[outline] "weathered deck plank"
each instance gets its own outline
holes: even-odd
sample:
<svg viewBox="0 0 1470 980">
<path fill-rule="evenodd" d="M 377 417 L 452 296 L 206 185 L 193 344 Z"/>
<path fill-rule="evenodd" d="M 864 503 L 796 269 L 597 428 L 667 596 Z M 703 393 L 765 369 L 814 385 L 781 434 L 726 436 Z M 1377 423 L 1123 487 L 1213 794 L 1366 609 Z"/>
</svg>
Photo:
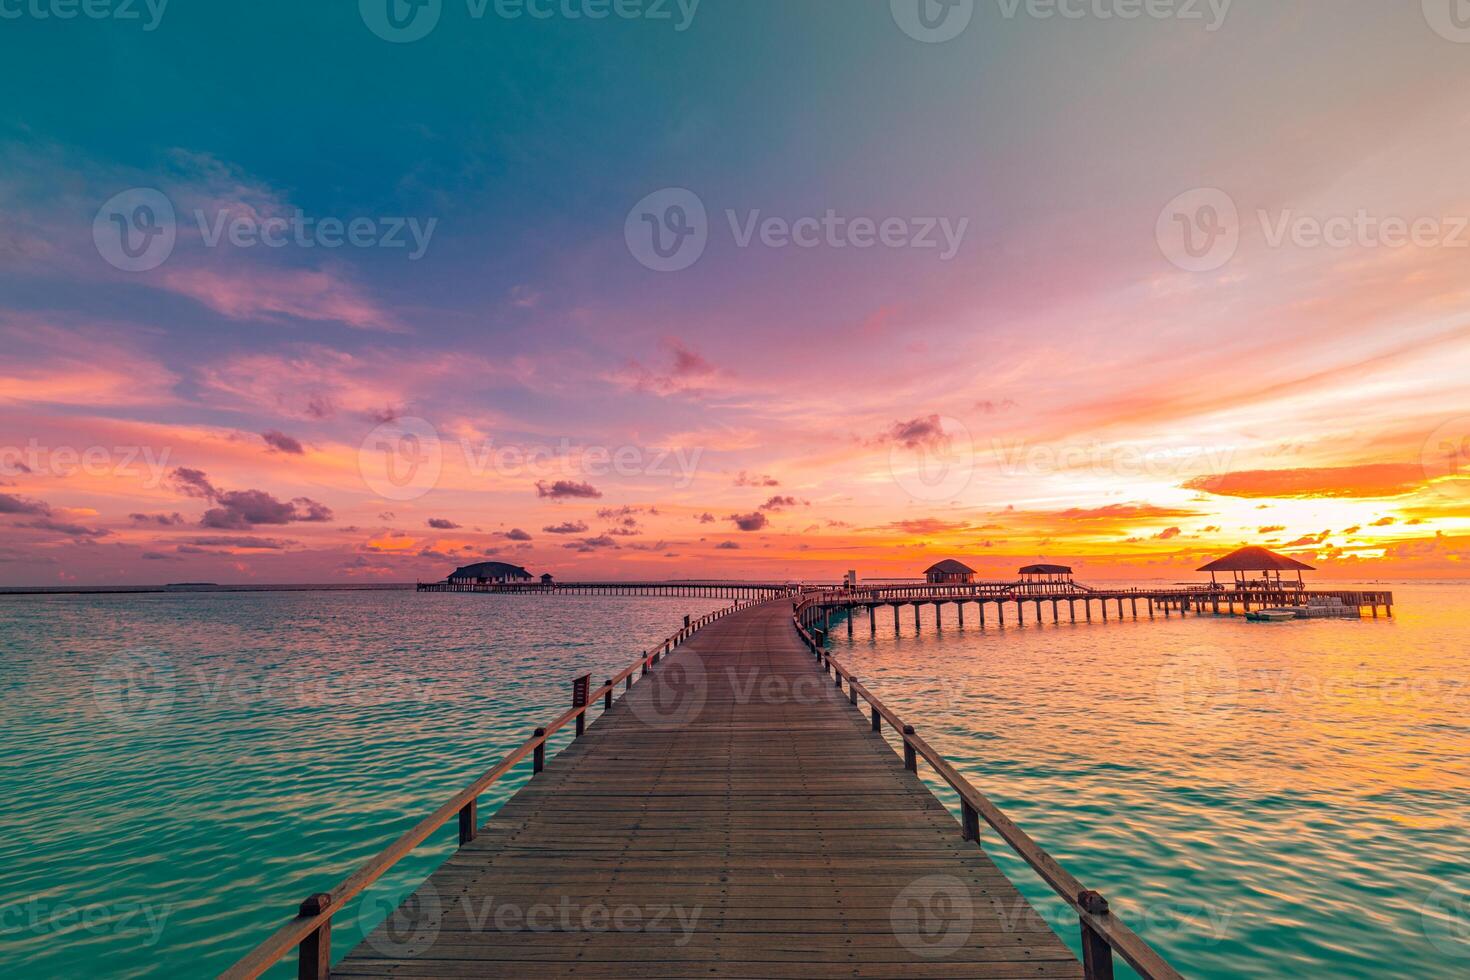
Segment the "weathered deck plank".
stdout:
<svg viewBox="0 0 1470 980">
<path fill-rule="evenodd" d="M 789 605 L 773 603 L 730 616 L 700 631 L 516 795 L 387 922 L 370 934 L 332 971 L 336 976 L 902 977 L 1081 977 L 1081 965 L 980 848 L 961 840 L 954 819 L 818 669 L 793 634 Z"/>
</svg>

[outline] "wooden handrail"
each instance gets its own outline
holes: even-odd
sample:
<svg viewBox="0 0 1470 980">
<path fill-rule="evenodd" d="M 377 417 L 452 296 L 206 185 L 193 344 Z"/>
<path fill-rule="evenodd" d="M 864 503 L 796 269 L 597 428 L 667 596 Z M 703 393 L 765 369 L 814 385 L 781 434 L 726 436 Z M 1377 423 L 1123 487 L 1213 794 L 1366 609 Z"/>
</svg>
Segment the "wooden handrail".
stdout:
<svg viewBox="0 0 1470 980">
<path fill-rule="evenodd" d="M 254 980 L 298 946 L 300 953 L 299 977 L 326 977 L 329 971 L 331 918 L 442 826 L 459 816 L 461 823 L 461 845 L 474 838 L 476 799 L 528 756 L 534 756 L 533 776 L 542 771 L 546 744 L 550 737 L 573 722 L 582 720 L 595 703 L 601 702 L 608 711 L 619 684 L 626 682 L 630 691 L 634 680 L 707 625 L 735 612 L 770 599 L 742 600 L 692 621 L 644 653 L 639 659 L 586 696 L 586 703 L 569 709 L 509 753 L 495 765 L 328 892 L 309 895 L 295 916 L 220 976 L 226 980 Z"/>
<path fill-rule="evenodd" d="M 1088 980 L 1111 980 L 1113 952 L 1118 954 L 1146 980 L 1182 980 L 1182 975 L 1165 961 L 1161 955 L 1113 914 L 1103 896 L 1086 888 L 934 748 L 875 695 L 817 641 L 802 620 L 804 612 L 825 600 L 826 594 L 807 598 L 793 605 L 793 624 L 802 639 L 826 672 L 831 671 L 839 688 L 845 679 L 854 698 L 861 698 L 871 708 L 874 732 L 880 730 L 879 720 L 886 721 L 902 739 L 906 764 L 911 770 L 915 759 L 922 757 L 961 798 L 961 830 L 965 840 L 978 840 L 978 819 L 983 818 L 997 833 L 1078 915 L 1082 934 L 1084 973 Z"/>
</svg>

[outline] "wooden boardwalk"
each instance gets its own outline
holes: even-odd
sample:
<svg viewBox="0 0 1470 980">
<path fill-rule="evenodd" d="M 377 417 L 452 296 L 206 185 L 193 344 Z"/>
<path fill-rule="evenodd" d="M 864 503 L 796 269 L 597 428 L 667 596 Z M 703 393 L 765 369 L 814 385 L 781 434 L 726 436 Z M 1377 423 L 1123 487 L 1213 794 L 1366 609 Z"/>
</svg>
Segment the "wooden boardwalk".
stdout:
<svg viewBox="0 0 1470 980">
<path fill-rule="evenodd" d="M 816 663 L 794 630 L 790 602 L 771 602 L 725 617 L 699 630 L 518 793 L 392 916 L 331 969 L 334 976 L 811 977 L 1081 977 L 1082 965 L 974 842 L 962 840 L 957 823 Z"/>
</svg>

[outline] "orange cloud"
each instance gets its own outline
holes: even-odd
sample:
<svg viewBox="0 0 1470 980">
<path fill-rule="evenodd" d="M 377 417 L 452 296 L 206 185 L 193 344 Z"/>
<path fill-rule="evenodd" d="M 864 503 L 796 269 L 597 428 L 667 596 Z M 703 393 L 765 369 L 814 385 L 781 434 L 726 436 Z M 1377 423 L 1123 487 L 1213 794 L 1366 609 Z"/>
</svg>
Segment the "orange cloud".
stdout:
<svg viewBox="0 0 1470 980">
<path fill-rule="evenodd" d="M 1414 464 L 1387 463 L 1339 467 L 1244 471 L 1195 478 L 1182 485 L 1186 488 L 1203 491 L 1214 495 L 1247 498 L 1310 498 L 1327 497 L 1374 498 L 1402 496 L 1413 492 L 1425 483 L 1425 475 L 1421 466 Z"/>
</svg>

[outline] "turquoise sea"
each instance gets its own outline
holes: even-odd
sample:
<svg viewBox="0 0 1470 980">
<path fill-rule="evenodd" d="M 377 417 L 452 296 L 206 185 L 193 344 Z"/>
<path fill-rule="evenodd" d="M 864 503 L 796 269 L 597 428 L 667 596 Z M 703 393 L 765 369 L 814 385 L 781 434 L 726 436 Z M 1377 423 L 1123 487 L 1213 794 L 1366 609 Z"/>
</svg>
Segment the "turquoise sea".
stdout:
<svg viewBox="0 0 1470 980">
<path fill-rule="evenodd" d="M 306 894 L 329 887 L 565 707 L 575 673 L 611 674 L 690 615 L 723 606 L 721 600 L 420 595 L 407 591 L 0 597 L 0 712 L 7 751 L 0 753 L 0 946 L 7 976 L 206 976 L 219 972 L 282 921 Z M 979 629 L 972 609 L 962 630 L 950 608 L 941 630 L 928 609 L 918 634 L 909 615 L 895 636 L 891 613 L 832 630 L 834 651 L 1059 859 L 1192 977 L 1466 977 L 1470 968 L 1470 588 L 1458 583 L 1399 585 L 1395 620 L 1258 624 L 1214 616 Z M 455 847 L 451 825 L 334 923 L 334 947 L 341 952 Z M 990 835 L 987 848 L 1072 942 L 1076 927 L 1045 888 Z M 480 805 L 488 814 L 524 776 L 500 784 Z"/>
</svg>

